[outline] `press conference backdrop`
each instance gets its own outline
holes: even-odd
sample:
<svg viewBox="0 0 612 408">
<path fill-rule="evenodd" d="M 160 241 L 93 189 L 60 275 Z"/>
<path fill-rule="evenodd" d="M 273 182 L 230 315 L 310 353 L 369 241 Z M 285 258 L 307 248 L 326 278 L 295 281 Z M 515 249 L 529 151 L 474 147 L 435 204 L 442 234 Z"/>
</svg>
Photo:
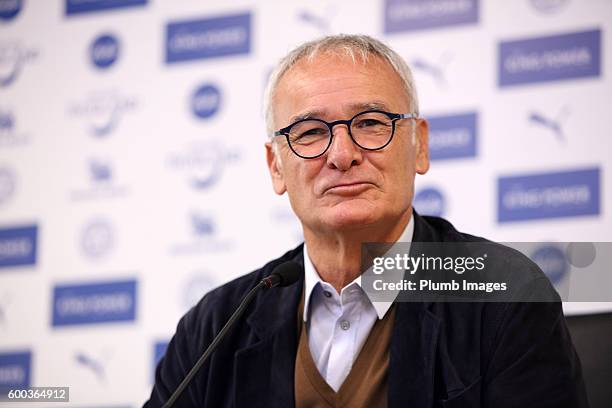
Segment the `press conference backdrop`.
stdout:
<svg viewBox="0 0 612 408">
<path fill-rule="evenodd" d="M 33 386 L 70 386 L 71 406 L 139 406 L 149 393 L 155 366 L 182 315 L 208 290 L 258 267 L 302 241 L 301 232 L 285 197 L 274 196 L 267 174 L 263 144 L 266 139 L 261 100 L 265 82 L 275 62 L 291 48 L 307 40 L 333 33 L 366 33 L 386 41 L 411 64 L 419 91 L 422 115 L 430 121 L 431 172 L 416 179 L 415 206 L 420 213 L 447 216 L 459 229 L 501 241 L 611 241 L 612 235 L 610 212 L 610 116 L 612 109 L 611 49 L 612 3 L 608 0 L 437 0 L 309 1 L 0 0 L 0 389 Z M 589 313 L 612 309 L 608 304 L 565 304 L 566 313 Z M 567 278 L 551 261 L 545 270 L 557 285 Z"/>
</svg>

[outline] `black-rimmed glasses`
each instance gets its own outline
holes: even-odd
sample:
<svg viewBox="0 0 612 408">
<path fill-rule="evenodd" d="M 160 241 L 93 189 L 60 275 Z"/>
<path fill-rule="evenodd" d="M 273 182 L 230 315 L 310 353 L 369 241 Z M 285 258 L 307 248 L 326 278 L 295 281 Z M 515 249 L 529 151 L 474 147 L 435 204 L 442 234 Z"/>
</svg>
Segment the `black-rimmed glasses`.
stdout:
<svg viewBox="0 0 612 408">
<path fill-rule="evenodd" d="M 391 141 L 394 135 L 396 121 L 402 119 L 418 119 L 414 113 L 399 114 L 376 110 L 370 110 L 357 114 L 348 120 L 340 120 L 329 122 L 318 119 L 302 119 L 286 127 L 274 132 L 274 136 L 284 135 L 292 151 L 298 156 L 305 159 L 317 158 L 324 154 L 332 143 L 333 135 L 333 127 L 337 125 L 347 125 L 349 135 L 354 143 L 361 148 L 367 150 L 378 150 L 387 146 Z"/>
</svg>

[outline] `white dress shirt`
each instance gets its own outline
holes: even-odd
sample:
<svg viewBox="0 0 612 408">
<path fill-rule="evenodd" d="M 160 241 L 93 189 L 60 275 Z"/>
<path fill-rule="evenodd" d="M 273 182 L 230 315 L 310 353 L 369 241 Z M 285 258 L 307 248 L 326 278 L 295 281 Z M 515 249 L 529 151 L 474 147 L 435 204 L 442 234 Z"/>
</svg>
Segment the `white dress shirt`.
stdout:
<svg viewBox="0 0 612 408">
<path fill-rule="evenodd" d="M 332 285 L 322 280 L 311 261 L 305 244 L 304 249 L 305 283 L 305 298 L 303 319 L 306 325 L 310 351 L 315 364 L 321 375 L 336 393 L 349 373 L 377 318 L 382 319 L 390 308 L 393 302 L 372 302 L 368 295 L 361 287 L 361 276 L 343 288 L 339 295 Z M 414 229 L 413 216 L 400 237 L 399 242 L 411 242 Z"/>
</svg>

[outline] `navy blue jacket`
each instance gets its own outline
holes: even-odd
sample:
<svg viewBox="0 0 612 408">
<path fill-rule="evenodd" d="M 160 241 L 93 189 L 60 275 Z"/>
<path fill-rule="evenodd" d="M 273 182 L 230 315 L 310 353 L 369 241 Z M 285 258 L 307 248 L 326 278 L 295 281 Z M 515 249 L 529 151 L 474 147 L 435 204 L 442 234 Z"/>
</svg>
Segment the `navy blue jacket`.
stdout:
<svg viewBox="0 0 612 408">
<path fill-rule="evenodd" d="M 567 329 L 560 302 L 547 303 L 466 303 L 398 302 L 392 335 L 388 376 L 388 401 L 391 408 L 459 407 L 526 408 L 561 407 L 588 407 L 579 361 Z M 303 286 L 303 278 L 293 285 L 259 293 L 247 310 L 177 402 L 176 407 L 294 408 L 294 369 L 298 341 L 297 310 Z M 162 406 L 236 308 L 245 294 L 278 265 L 291 259 L 303 264 L 303 245 L 296 248 L 261 268 L 211 291 L 179 321 L 177 330 L 156 370 L 155 384 L 146 408 Z M 414 213 L 415 221 L 414 242 L 443 242 L 474 241 L 478 238 L 456 231 L 452 225 L 441 218 L 421 217 Z M 541 272 L 525 259 L 518 257 L 519 266 L 531 270 L 529 280 L 550 285 Z"/>
</svg>

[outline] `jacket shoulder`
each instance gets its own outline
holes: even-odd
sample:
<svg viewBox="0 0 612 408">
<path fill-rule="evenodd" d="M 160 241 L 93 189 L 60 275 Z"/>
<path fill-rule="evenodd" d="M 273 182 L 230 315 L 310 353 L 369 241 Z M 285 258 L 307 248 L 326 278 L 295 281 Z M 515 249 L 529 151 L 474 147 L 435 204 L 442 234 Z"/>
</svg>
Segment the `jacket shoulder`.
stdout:
<svg viewBox="0 0 612 408">
<path fill-rule="evenodd" d="M 303 243 L 299 246 L 287 252 L 280 257 L 270 261 L 260 268 L 232 280 L 212 290 L 203 296 L 201 300 L 187 312 L 184 318 L 187 322 L 204 322 L 212 320 L 215 328 L 224 323 L 238 306 L 246 294 L 261 281 L 264 277 L 269 276 L 278 265 L 291 260 L 297 260 L 303 251 Z"/>
<path fill-rule="evenodd" d="M 459 231 L 448 221 L 440 217 L 426 216 L 419 216 L 421 222 L 424 224 L 423 229 L 430 229 L 430 236 L 437 237 L 433 241 L 448 243 L 451 245 L 457 245 L 459 249 L 462 242 L 471 251 L 478 249 L 486 253 L 491 263 L 491 270 L 511 272 L 519 272 L 524 282 L 535 280 L 543 280 L 547 282 L 539 282 L 548 287 L 548 279 L 539 266 L 523 253 L 518 250 L 507 245 L 491 241 L 485 238 Z M 518 278 L 517 274 L 513 278 Z"/>
</svg>

